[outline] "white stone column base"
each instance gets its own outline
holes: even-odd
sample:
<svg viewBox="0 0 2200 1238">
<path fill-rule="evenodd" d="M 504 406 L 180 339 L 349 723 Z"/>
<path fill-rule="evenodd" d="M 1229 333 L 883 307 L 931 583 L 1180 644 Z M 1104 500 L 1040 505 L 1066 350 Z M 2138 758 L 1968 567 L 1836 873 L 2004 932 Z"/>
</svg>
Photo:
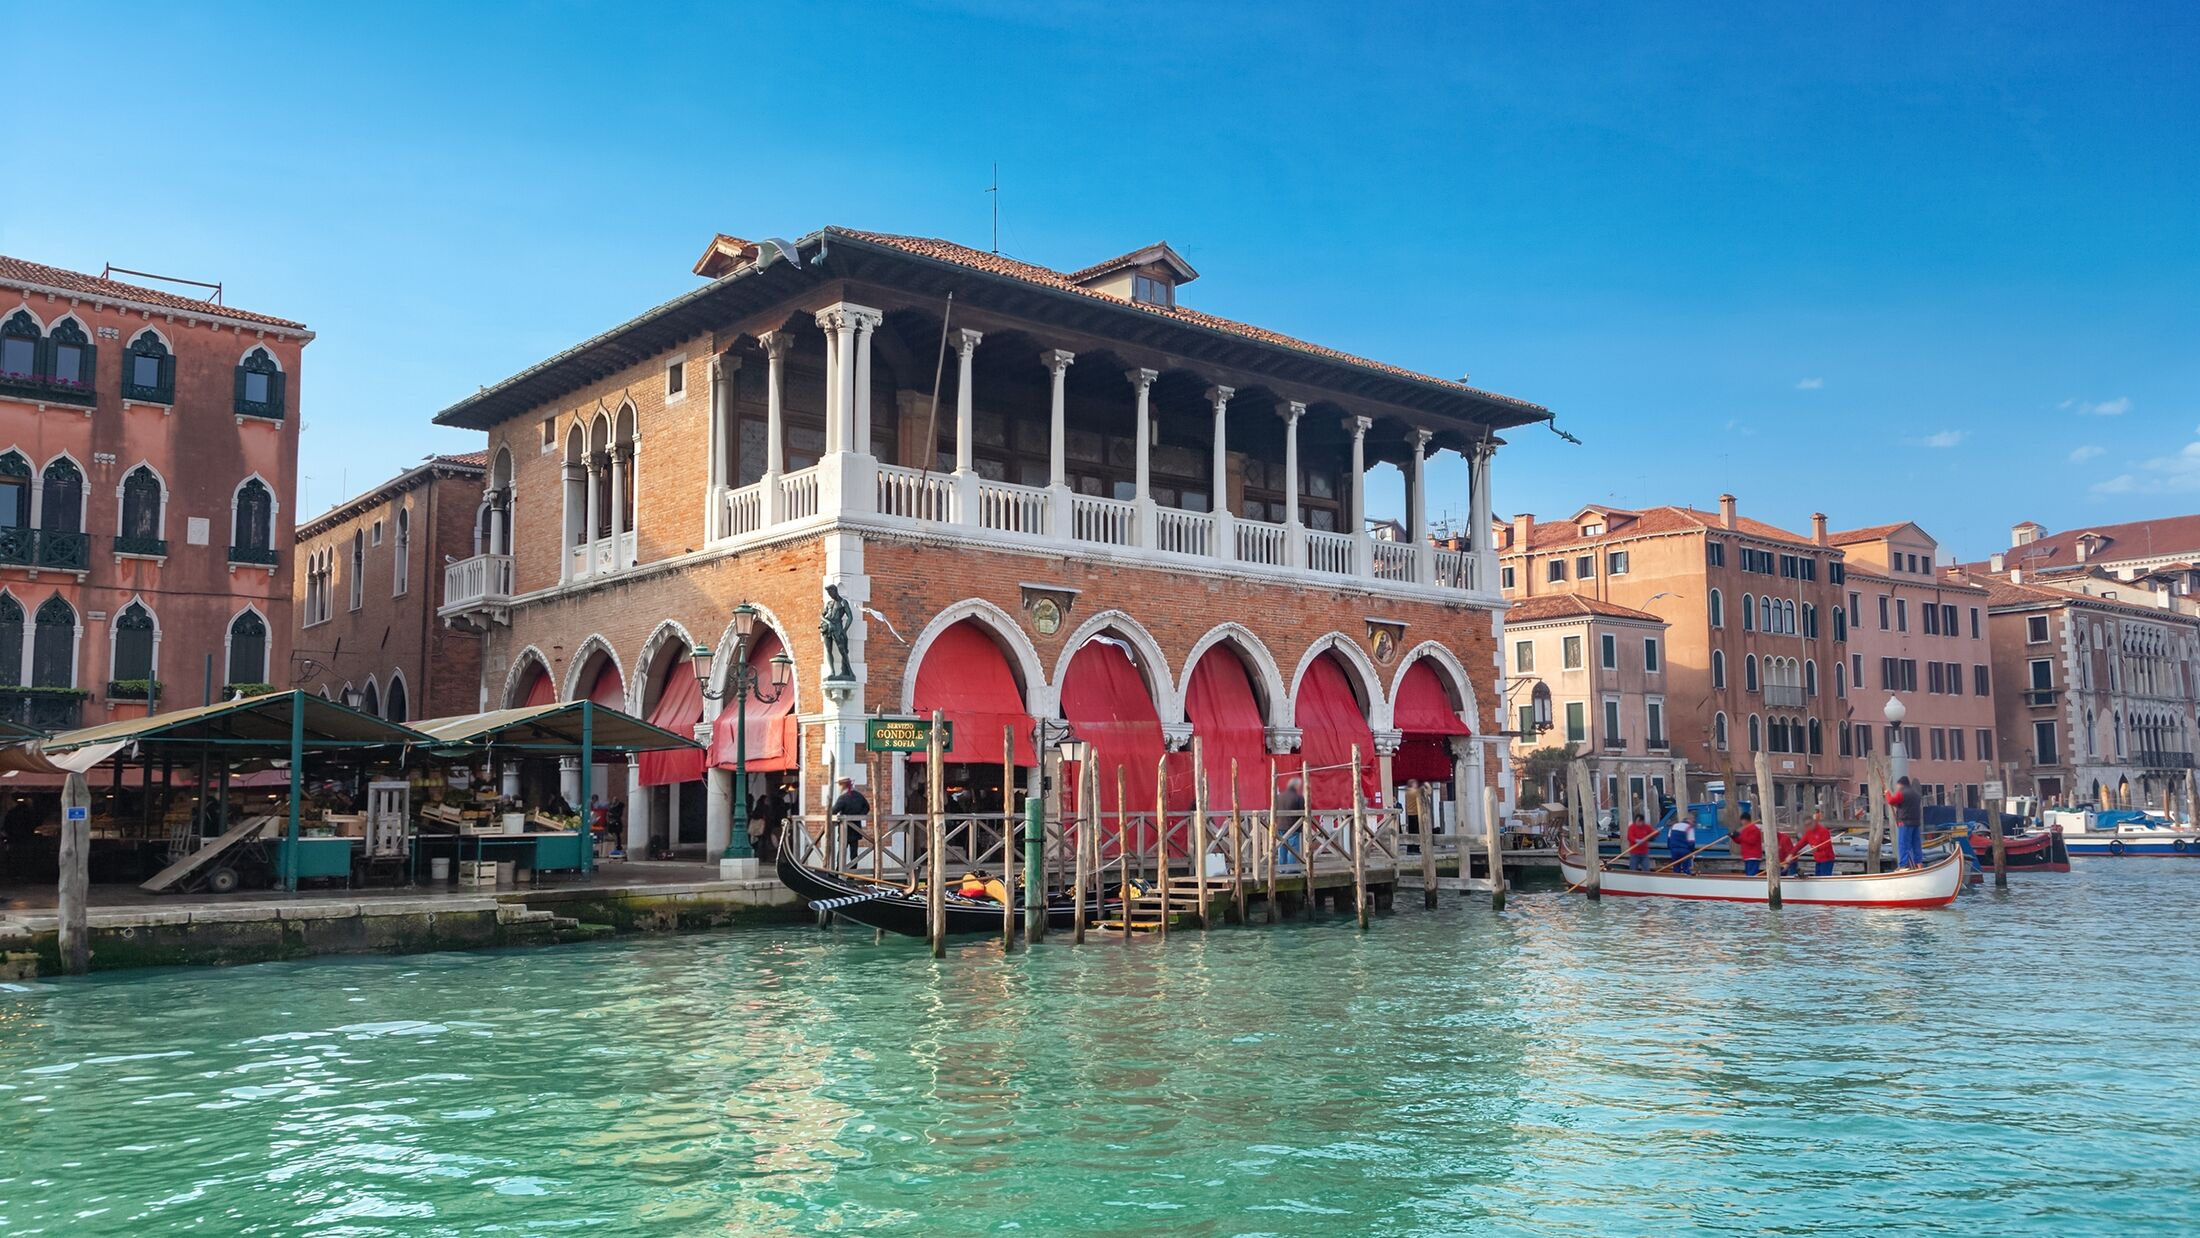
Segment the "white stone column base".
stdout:
<svg viewBox="0 0 2200 1238">
<path fill-rule="evenodd" d="M 733 858 L 722 858 L 718 861 L 720 880 L 754 880 L 761 877 L 760 862 L 756 857 Z"/>
</svg>

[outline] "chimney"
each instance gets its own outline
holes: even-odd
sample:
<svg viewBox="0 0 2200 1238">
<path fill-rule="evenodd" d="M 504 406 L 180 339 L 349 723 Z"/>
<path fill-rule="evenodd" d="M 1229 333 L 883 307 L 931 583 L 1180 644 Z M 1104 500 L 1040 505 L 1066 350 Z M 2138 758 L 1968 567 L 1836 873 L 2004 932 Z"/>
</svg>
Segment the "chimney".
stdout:
<svg viewBox="0 0 2200 1238">
<path fill-rule="evenodd" d="M 1811 517 L 1812 539 L 1814 544 L 1822 546 L 1826 545 L 1828 541 L 1827 516 L 1821 512 L 1814 512 Z"/>
<path fill-rule="evenodd" d="M 2089 535 L 2081 535 L 2076 541 L 2076 561 L 2080 564 L 2087 562 L 2094 539 Z"/>
<path fill-rule="evenodd" d="M 1990 555 L 1988 563 L 1990 572 L 1998 574 L 2005 570 L 2006 562 L 2006 555 L 2001 552 L 1996 552 Z"/>
<path fill-rule="evenodd" d="M 2008 573 L 2009 579 L 2012 584 L 2023 584 L 2023 572 L 2021 568 L 2013 568 Z"/>
<path fill-rule="evenodd" d="M 1535 525 L 1534 513 L 1518 513 L 1513 520 L 1513 550 L 1525 552 L 1530 548 L 1532 531 Z"/>
<path fill-rule="evenodd" d="M 1730 492 L 1719 496 L 1720 523 L 1722 527 L 1732 530 L 1736 525 L 1736 498 Z"/>
<path fill-rule="evenodd" d="M 2026 521 L 2013 526 L 2011 530 L 2011 546 L 2023 546 L 2035 543 L 2044 528 L 2035 522 Z"/>
</svg>

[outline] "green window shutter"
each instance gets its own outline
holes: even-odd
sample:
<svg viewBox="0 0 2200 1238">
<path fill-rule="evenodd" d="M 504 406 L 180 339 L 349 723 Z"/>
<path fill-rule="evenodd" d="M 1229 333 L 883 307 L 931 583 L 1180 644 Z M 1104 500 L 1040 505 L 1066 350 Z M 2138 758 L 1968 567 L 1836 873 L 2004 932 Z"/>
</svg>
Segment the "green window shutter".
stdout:
<svg viewBox="0 0 2200 1238">
<path fill-rule="evenodd" d="M 246 390 L 247 370 L 240 364 L 234 371 L 234 394 L 233 405 L 235 413 L 242 414 L 247 411 Z"/>
<path fill-rule="evenodd" d="M 158 388 L 164 402 L 173 403 L 175 387 L 175 357 L 171 352 L 160 356 L 158 368 Z"/>
<path fill-rule="evenodd" d="M 287 374 L 279 371 L 269 375 L 269 398 L 267 412 L 272 416 L 280 418 L 285 414 L 285 403 Z"/>
<path fill-rule="evenodd" d="M 98 350 L 95 344 L 88 343 L 81 345 L 82 355 L 81 369 L 79 376 L 87 391 L 96 394 L 98 387 L 97 360 Z"/>
</svg>

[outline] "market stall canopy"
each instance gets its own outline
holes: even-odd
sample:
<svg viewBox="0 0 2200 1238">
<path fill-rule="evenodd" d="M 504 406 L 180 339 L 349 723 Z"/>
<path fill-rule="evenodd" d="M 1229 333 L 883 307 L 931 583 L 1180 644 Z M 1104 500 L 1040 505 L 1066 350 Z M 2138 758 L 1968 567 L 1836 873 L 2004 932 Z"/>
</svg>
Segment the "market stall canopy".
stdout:
<svg viewBox="0 0 2200 1238">
<path fill-rule="evenodd" d="M 301 723 L 303 749 L 313 751 L 391 745 L 419 745 L 429 742 L 427 736 L 414 729 L 369 715 L 305 691 L 291 690 L 189 708 L 68 731 L 29 745 L 48 755 L 106 746 L 154 743 L 187 746 L 199 744 L 276 756 L 289 754 L 294 718 Z"/>
<path fill-rule="evenodd" d="M 522 751 L 539 755 L 578 755 L 583 751 L 584 709 L 593 716 L 588 721 L 588 746 L 595 752 L 637 752 L 700 748 L 695 741 L 625 713 L 590 701 L 568 701 L 426 720 L 413 724 L 423 735 L 423 742 L 437 749 L 496 749 Z"/>
</svg>

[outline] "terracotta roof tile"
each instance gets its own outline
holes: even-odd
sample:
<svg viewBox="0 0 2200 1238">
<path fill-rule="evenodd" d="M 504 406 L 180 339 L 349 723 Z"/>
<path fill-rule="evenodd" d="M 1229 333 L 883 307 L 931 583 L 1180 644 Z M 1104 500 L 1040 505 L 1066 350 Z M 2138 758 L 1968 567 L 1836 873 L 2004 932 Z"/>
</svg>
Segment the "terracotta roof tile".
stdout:
<svg viewBox="0 0 2200 1238">
<path fill-rule="evenodd" d="M 1837 546 L 1880 540 L 1908 526 L 1911 522 L 1903 521 L 1832 533 L 1828 534 L 1828 543 Z"/>
<path fill-rule="evenodd" d="M 485 449 L 465 453 L 437 455 L 434 462 L 453 465 L 486 468 L 489 454 Z"/>
<path fill-rule="evenodd" d="M 1569 520 L 1540 522 L 1533 528 L 1528 549 L 1543 550 L 1575 544 L 1590 545 L 1609 540 L 1700 529 L 1716 532 L 1733 532 L 1765 540 L 1824 550 L 1807 539 L 1761 521 L 1737 515 L 1735 529 L 1725 530 L 1717 513 L 1676 506 L 1644 508 L 1626 523 L 1608 524 L 1604 534 L 1583 537 L 1576 524 Z M 1524 549 L 1514 545 L 1507 553 Z"/>
<path fill-rule="evenodd" d="M 1537 413 L 1547 412 L 1540 405 L 1335 350 L 1266 329 L 1179 306 L 1157 306 L 1079 286 L 1070 275 L 998 254 L 979 251 L 942 239 L 889 234 L 831 226 L 826 231 L 921 256 L 1088 297 L 1251 340 L 1413 380 L 1435 384 Z"/>
<path fill-rule="evenodd" d="M 2036 605 L 2042 603 L 2082 603 L 2132 612 L 2154 618 L 2193 622 L 2193 618 L 2167 608 L 2102 597 L 2076 591 L 2009 581 L 2006 575 L 1971 573 L 1970 579 L 1987 590 L 1989 605 L 1995 607 Z"/>
<path fill-rule="evenodd" d="M 1539 596 L 1514 602 L 1508 608 L 1505 619 L 1509 623 L 1520 623 L 1567 618 L 1605 617 L 1663 624 L 1664 620 L 1653 614 L 1584 595 L 1566 593 Z"/>
<path fill-rule="evenodd" d="M 2087 557 L 2092 561 L 2144 558 L 2168 554 L 2190 557 L 2192 552 L 2200 550 L 2200 515 L 2183 515 L 2115 524 L 2083 526 L 2041 537 L 2031 544 L 2009 547 L 2004 553 L 2007 564 L 2032 570 L 2036 567 L 2071 566 L 2077 565 L 2077 542 L 2082 535 L 2092 533 L 2106 541 Z"/>
<path fill-rule="evenodd" d="M 30 285 L 90 297 L 128 302 L 301 331 L 305 330 L 304 323 L 263 315 L 169 292 L 0 255 L 0 285 Z"/>
</svg>

